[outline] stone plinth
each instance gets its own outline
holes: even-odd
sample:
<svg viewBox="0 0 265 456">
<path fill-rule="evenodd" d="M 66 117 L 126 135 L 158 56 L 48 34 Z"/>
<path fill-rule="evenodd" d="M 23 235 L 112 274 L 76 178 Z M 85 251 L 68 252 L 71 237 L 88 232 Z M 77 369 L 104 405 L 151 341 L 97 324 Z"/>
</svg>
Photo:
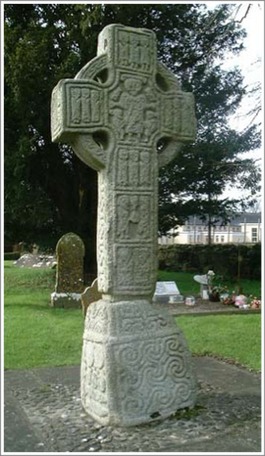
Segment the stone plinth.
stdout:
<svg viewBox="0 0 265 456">
<path fill-rule="evenodd" d="M 99 422 L 104 425 L 128 426 L 151 421 L 160 417 L 165 418 L 181 408 L 194 406 L 196 394 L 196 387 L 192 365 L 191 356 L 182 333 L 176 326 L 174 322 L 165 311 L 155 309 L 147 300 L 141 300 L 110 302 L 101 300 L 90 305 L 87 311 L 83 345 L 82 365 L 81 369 L 82 401 L 85 410 Z"/>
</svg>

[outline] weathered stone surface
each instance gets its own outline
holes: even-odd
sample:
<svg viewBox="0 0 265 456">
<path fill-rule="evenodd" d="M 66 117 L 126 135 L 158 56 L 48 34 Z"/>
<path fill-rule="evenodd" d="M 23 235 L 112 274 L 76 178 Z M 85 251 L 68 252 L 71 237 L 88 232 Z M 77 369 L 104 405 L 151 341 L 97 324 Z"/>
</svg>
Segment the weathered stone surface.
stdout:
<svg viewBox="0 0 265 456">
<path fill-rule="evenodd" d="M 154 308 L 146 300 L 121 301 L 110 304 L 104 299 L 96 303 L 92 303 L 88 308 L 85 327 L 81 373 L 82 384 L 81 395 L 83 406 L 92 416 L 103 424 L 122 425 L 122 426 L 138 424 L 140 422 L 148 422 L 158 417 L 166 417 L 180 408 L 193 406 L 196 388 L 190 355 L 183 336 L 166 312 Z"/>
<path fill-rule="evenodd" d="M 89 306 L 85 322 L 81 380 L 82 402 L 85 410 L 101 423 L 119 425 L 130 425 L 152 420 L 157 416 L 167 416 L 179 408 L 195 405 L 195 383 L 190 362 L 190 356 L 184 340 L 174 322 L 169 320 L 152 306 L 151 302 L 155 289 L 157 269 L 157 233 L 158 169 L 172 160 L 185 142 L 194 141 L 196 128 L 193 94 L 181 92 L 178 80 L 161 64 L 156 62 L 156 40 L 153 32 L 145 29 L 136 29 L 113 24 L 104 28 L 99 37 L 97 57 L 82 68 L 75 78 L 60 81 L 52 93 L 52 141 L 65 141 L 71 144 L 76 154 L 88 165 L 98 171 L 99 184 L 97 243 L 98 287 L 103 299 Z"/>
<path fill-rule="evenodd" d="M 93 302 L 95 302 L 102 298 L 102 294 L 98 290 L 98 282 L 97 277 L 93 282 L 91 286 L 86 288 L 85 290 L 81 295 L 81 299 L 83 314 L 85 318 L 87 310 L 87 309 L 89 305 Z"/>
<path fill-rule="evenodd" d="M 84 290 L 84 265 L 83 265 L 85 250 L 83 242 L 80 237 L 73 233 L 66 233 L 58 242 L 56 248 L 57 267 L 55 292 L 51 296 L 51 305 L 55 307 L 81 307 L 81 294 Z"/>
</svg>

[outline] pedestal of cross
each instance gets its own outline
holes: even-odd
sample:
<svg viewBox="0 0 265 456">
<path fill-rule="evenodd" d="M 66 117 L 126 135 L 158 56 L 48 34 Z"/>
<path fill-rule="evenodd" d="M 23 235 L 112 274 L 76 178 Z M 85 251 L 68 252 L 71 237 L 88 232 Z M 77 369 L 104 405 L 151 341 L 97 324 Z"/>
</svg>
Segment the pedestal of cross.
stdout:
<svg viewBox="0 0 265 456">
<path fill-rule="evenodd" d="M 157 271 L 157 237 L 158 169 L 172 160 L 184 142 L 195 140 L 194 100 L 192 94 L 182 92 L 176 78 L 161 64 L 156 61 L 156 38 L 151 30 L 131 28 L 113 24 L 104 28 L 99 36 L 97 57 L 90 62 L 72 79 L 61 80 L 52 93 L 52 140 L 68 142 L 80 159 L 97 171 L 99 176 L 97 242 L 98 289 L 102 294 L 102 299 L 90 305 L 86 314 L 81 371 L 81 395 L 83 406 L 88 413 L 104 425 L 131 425 L 170 415 L 180 408 L 193 406 L 195 401 L 195 380 L 192 372 L 191 357 L 182 334 L 167 314 L 154 308 L 151 303 L 155 288 Z"/>
</svg>

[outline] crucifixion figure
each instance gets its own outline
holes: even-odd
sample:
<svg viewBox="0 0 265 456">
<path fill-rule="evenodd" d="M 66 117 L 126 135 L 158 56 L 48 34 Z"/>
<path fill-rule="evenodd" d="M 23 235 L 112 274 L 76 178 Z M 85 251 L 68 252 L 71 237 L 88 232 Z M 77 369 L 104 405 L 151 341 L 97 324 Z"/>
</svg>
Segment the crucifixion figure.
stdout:
<svg viewBox="0 0 265 456">
<path fill-rule="evenodd" d="M 157 277 L 157 250 L 158 170 L 174 158 L 184 143 L 194 141 L 196 126 L 193 95 L 182 91 L 176 77 L 156 60 L 156 35 L 150 30 L 126 27 L 119 24 L 113 24 L 104 28 L 99 35 L 97 57 L 84 66 L 74 78 L 59 81 L 52 94 L 52 141 L 69 143 L 80 159 L 98 172 L 97 266 L 98 270 L 98 288 L 103 298 L 90 305 L 86 315 L 81 366 L 81 398 L 85 410 L 100 423 L 112 425 L 131 425 L 170 415 L 180 408 L 193 407 L 195 400 L 195 382 L 191 365 L 191 358 L 183 335 L 167 314 L 151 305 Z"/>
</svg>

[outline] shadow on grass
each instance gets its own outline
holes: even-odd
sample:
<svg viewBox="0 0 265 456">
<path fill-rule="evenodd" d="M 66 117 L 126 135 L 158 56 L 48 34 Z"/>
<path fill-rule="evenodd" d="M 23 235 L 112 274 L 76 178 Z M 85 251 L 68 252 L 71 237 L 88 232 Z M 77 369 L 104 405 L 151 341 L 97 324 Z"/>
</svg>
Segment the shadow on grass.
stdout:
<svg viewBox="0 0 265 456">
<path fill-rule="evenodd" d="M 30 302 L 20 302 L 18 301 L 16 302 L 12 301 L 14 302 L 5 303 L 5 305 L 6 311 L 12 308 L 14 310 L 26 309 L 34 311 L 38 311 L 44 312 L 48 314 L 59 315 L 64 314 L 64 315 L 76 313 L 78 312 L 82 317 L 82 310 L 81 306 L 77 308 L 56 308 L 49 305 L 49 300 L 45 303 L 40 303 L 38 304 Z"/>
</svg>

